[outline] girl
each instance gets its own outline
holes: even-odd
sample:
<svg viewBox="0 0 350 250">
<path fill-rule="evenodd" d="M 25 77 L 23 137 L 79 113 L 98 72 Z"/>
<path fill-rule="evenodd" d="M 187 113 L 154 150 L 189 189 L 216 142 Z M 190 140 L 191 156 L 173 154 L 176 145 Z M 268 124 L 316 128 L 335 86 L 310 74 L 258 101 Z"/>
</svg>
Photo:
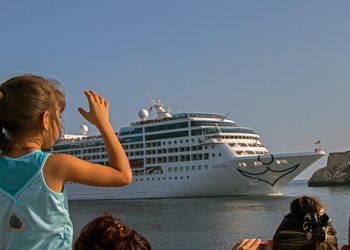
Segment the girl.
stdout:
<svg viewBox="0 0 350 250">
<path fill-rule="evenodd" d="M 128 160 L 119 142 L 109 121 L 109 106 L 107 101 L 101 96 L 90 90 L 85 92 L 89 105 L 89 112 L 79 107 L 79 111 L 83 117 L 98 128 L 104 140 L 110 166 L 106 167 L 84 161 L 72 156 L 64 154 L 50 154 L 44 151 L 49 150 L 60 137 L 62 130 L 60 118 L 65 106 L 65 97 L 57 81 L 33 75 L 20 75 L 9 80 L 0 85 L 0 147 L 1 151 L 0 162 L 0 249 L 71 249 L 72 243 L 72 224 L 69 217 L 67 197 L 64 190 L 64 183 L 68 181 L 76 182 L 88 185 L 116 187 L 130 184 L 132 176 Z"/>
<path fill-rule="evenodd" d="M 105 214 L 94 219 L 86 225 L 82 229 L 74 245 L 74 250 L 96 250 L 100 249 L 109 250 L 151 250 L 150 244 L 145 238 L 135 231 L 127 227 L 119 220 L 115 218 L 109 214 Z"/>
<path fill-rule="evenodd" d="M 313 197 L 303 196 L 304 197 L 297 198 L 293 200 L 290 206 L 290 213 L 287 214 L 279 226 L 273 238 L 272 249 L 275 250 L 306 250 L 310 249 L 315 250 L 338 250 L 338 245 L 335 231 L 328 216 L 325 212 L 325 208 L 319 200 Z"/>
</svg>

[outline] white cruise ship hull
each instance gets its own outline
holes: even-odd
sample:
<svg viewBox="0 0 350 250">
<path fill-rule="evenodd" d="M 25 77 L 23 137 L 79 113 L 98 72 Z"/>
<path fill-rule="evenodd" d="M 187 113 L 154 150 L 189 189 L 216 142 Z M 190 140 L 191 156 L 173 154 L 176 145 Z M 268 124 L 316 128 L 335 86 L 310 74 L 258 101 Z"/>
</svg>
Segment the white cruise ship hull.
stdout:
<svg viewBox="0 0 350 250">
<path fill-rule="evenodd" d="M 290 182 L 295 177 L 325 154 L 322 150 L 308 153 L 278 154 L 272 156 L 244 156 L 224 157 L 221 159 L 206 161 L 206 168 L 186 171 L 166 172 L 159 174 L 136 176 L 133 177 L 133 181 L 129 186 L 114 188 L 94 187 L 73 183 L 66 184 L 69 200 L 107 199 L 133 199 L 156 198 L 189 197 L 218 196 L 253 195 L 277 195 L 281 194 L 282 188 Z M 171 167 L 171 163 L 167 163 L 164 167 Z"/>
</svg>

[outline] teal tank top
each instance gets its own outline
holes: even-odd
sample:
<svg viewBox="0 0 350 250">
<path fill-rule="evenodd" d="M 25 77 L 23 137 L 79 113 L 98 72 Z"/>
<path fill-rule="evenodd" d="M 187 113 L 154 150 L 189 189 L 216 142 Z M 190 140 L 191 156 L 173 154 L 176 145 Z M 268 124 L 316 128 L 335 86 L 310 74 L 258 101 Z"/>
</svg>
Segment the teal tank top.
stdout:
<svg viewBox="0 0 350 250">
<path fill-rule="evenodd" d="M 67 196 L 64 191 L 61 193 L 53 192 L 46 184 L 44 178 L 42 169 L 49 154 L 41 151 L 35 151 L 18 158 L 0 157 L 0 216 L 1 220 L 0 231 L 0 249 L 8 250 L 35 249 L 41 250 L 62 249 L 71 249 L 72 245 L 73 226 L 69 217 Z"/>
</svg>

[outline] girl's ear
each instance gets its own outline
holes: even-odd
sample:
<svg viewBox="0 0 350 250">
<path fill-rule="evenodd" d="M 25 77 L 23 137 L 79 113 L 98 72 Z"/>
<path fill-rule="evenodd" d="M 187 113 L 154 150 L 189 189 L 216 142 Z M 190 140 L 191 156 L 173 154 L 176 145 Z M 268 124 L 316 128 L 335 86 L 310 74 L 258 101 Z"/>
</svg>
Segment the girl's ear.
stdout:
<svg viewBox="0 0 350 250">
<path fill-rule="evenodd" d="M 49 130 L 50 120 L 49 112 L 48 111 L 44 111 L 46 112 L 42 113 L 41 118 L 41 125 L 44 131 L 48 131 Z"/>
</svg>

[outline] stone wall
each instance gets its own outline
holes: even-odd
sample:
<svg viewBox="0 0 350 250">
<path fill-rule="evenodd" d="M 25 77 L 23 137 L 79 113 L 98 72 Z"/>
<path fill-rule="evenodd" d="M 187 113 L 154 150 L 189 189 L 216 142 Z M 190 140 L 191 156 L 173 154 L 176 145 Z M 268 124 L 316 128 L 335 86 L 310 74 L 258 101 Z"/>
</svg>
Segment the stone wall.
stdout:
<svg viewBox="0 0 350 250">
<path fill-rule="evenodd" d="M 308 186 L 325 186 L 350 185 L 350 151 L 343 152 L 331 153 L 329 154 L 327 162 L 327 166 L 316 171 L 312 176 L 308 182 Z"/>
</svg>

